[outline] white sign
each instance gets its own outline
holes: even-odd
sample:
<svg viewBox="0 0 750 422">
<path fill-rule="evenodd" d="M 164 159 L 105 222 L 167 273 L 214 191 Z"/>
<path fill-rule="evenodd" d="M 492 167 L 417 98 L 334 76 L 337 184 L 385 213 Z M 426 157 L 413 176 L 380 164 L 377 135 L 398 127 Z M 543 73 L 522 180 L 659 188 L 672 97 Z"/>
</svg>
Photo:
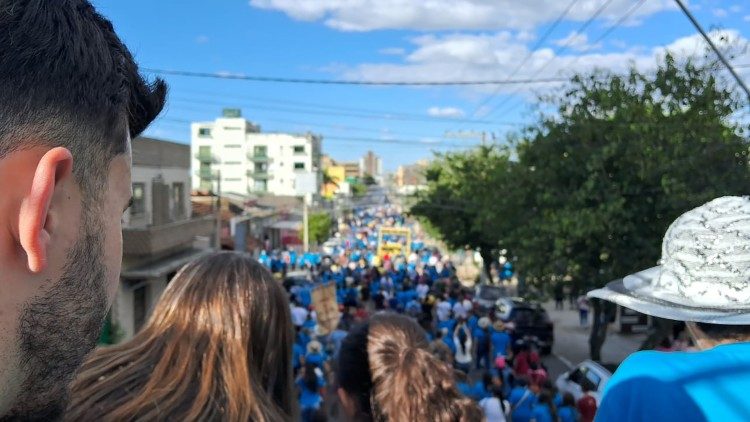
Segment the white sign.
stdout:
<svg viewBox="0 0 750 422">
<path fill-rule="evenodd" d="M 312 195 L 318 193 L 318 174 L 311 172 L 306 172 L 304 173 L 297 173 L 295 176 L 295 192 L 297 196 Z"/>
</svg>

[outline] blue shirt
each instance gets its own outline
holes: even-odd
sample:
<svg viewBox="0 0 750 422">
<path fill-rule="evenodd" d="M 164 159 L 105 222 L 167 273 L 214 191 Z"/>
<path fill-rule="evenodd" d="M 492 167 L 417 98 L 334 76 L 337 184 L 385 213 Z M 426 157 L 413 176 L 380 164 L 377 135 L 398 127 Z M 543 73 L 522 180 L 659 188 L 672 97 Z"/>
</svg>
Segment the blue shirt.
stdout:
<svg viewBox="0 0 750 422">
<path fill-rule="evenodd" d="M 732 421 L 747 420 L 750 416 L 750 401 L 747 397 L 750 386 L 750 343 L 738 343 L 718 346 L 701 352 L 660 352 L 650 351 L 634 353 L 624 361 L 606 386 L 597 416 L 597 421 L 677 420 L 682 421 Z"/>
<path fill-rule="evenodd" d="M 508 399 L 511 406 L 515 408 L 512 414 L 512 422 L 526 422 L 530 421 L 533 415 L 533 408 L 536 401 L 536 396 L 529 390 L 523 387 L 517 387 L 512 390 Z"/>
<path fill-rule="evenodd" d="M 493 349 L 495 359 L 498 355 L 506 356 L 508 348 L 511 342 L 510 336 L 505 332 L 498 332 L 496 331 L 492 333 L 490 337 Z"/>
<path fill-rule="evenodd" d="M 562 406 L 558 408 L 558 416 L 561 422 L 577 422 L 577 411 L 573 408 L 569 406 Z"/>
<path fill-rule="evenodd" d="M 548 405 L 543 403 L 536 403 L 533 407 L 532 416 L 535 422 L 553 422 L 551 411 Z"/>
<path fill-rule="evenodd" d="M 313 391 L 308 388 L 303 379 L 297 379 L 297 385 L 300 390 L 300 397 L 299 401 L 301 409 L 310 408 L 319 408 L 322 402 L 322 398 L 319 392 L 321 388 L 325 387 L 325 381 L 322 377 L 318 376 L 317 388 Z"/>
</svg>

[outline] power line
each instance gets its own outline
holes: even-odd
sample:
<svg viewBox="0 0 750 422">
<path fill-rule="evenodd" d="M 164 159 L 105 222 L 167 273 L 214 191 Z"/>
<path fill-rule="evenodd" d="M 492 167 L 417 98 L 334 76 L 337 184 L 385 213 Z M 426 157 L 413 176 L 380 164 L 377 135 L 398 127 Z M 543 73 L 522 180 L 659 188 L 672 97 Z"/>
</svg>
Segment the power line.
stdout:
<svg viewBox="0 0 750 422">
<path fill-rule="evenodd" d="M 750 91 L 744 82 L 735 71 L 729 62 L 713 42 L 696 19 L 682 1 L 683 0 L 675 0 L 678 5 L 691 22 L 718 57 L 721 62 L 722 62 L 741 88 L 745 91 L 749 101 L 750 99 Z"/>
<path fill-rule="evenodd" d="M 560 54 L 568 49 L 572 44 L 575 38 L 571 37 L 567 42 L 557 48 L 554 55 L 540 68 L 536 71 L 532 77 L 532 79 L 536 77 L 552 63 Z M 604 10 L 608 7 L 612 0 L 607 0 L 597 9 L 594 12 L 575 32 L 577 34 L 583 33 L 593 21 L 599 17 Z M 493 114 L 501 107 L 508 103 L 513 95 L 519 92 L 521 88 L 515 88 L 508 96 L 490 110 L 485 116 L 489 116 Z M 571 78 L 563 78 L 567 81 Z"/>
<path fill-rule="evenodd" d="M 470 85 L 504 85 L 559 82 L 567 80 L 557 77 L 533 79 L 489 80 L 447 81 L 397 81 L 375 80 L 353 80 L 331 79 L 299 78 L 256 76 L 218 72 L 202 72 L 148 68 L 141 68 L 142 71 L 155 74 L 193 77 L 263 82 L 332 85 L 357 85 L 380 86 L 447 86 Z"/>
<path fill-rule="evenodd" d="M 542 36 L 532 47 L 524 58 L 516 68 L 511 73 L 506 80 L 509 80 L 517 74 L 530 59 L 539 47 L 545 42 L 560 23 L 568 14 L 572 8 L 579 0 L 572 0 L 569 4 Z M 498 86 L 493 93 L 490 94 L 486 99 L 476 106 L 473 112 L 468 115 L 472 118 L 475 117 L 476 113 L 493 99 L 494 99 L 501 90 L 501 86 Z"/>
</svg>

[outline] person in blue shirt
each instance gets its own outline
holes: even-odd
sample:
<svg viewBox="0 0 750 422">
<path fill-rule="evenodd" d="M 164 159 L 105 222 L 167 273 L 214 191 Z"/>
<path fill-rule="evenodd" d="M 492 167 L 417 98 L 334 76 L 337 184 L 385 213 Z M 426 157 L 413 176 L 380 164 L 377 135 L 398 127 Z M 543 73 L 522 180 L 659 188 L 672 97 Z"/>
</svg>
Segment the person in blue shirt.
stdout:
<svg viewBox="0 0 750 422">
<path fill-rule="evenodd" d="M 750 295 L 748 247 L 750 236 L 750 197 L 721 197 L 679 216 L 669 227 L 663 239 L 660 266 L 650 268 L 609 283 L 603 288 L 588 293 L 589 298 L 604 299 L 652 316 L 684 322 L 699 352 L 667 352 L 645 351 L 634 353 L 623 362 L 607 384 L 596 415 L 596 421 L 674 420 L 679 421 L 737 421 L 750 419 L 750 401 L 747 397 L 750 386 Z"/>
<path fill-rule="evenodd" d="M 500 356 L 507 358 L 509 356 L 511 345 L 511 337 L 505 330 L 504 322 L 497 320 L 493 325 L 493 331 L 490 336 L 490 341 L 492 348 L 492 357 L 494 361 Z"/>
<path fill-rule="evenodd" d="M 536 422 L 558 422 L 558 417 L 552 396 L 549 391 L 543 391 L 539 393 L 536 403 L 535 402 L 532 408 L 532 416 L 531 421 Z"/>
<path fill-rule="evenodd" d="M 300 369 L 302 364 L 301 359 L 305 353 L 305 349 L 299 343 L 295 342 L 292 349 L 293 352 L 292 357 L 293 369 L 296 374 Z"/>
<path fill-rule="evenodd" d="M 323 376 L 319 372 L 315 366 L 307 362 L 305 366 L 296 382 L 299 392 L 299 402 L 302 422 L 313 422 L 315 413 L 320 409 L 323 402 L 322 391 L 326 384 Z"/>
<path fill-rule="evenodd" d="M 321 343 L 316 340 L 313 340 L 308 343 L 307 348 L 307 352 L 304 358 L 304 364 L 312 364 L 316 367 L 321 369 L 325 369 L 324 365 L 326 361 L 326 357 L 322 349 Z"/>
<path fill-rule="evenodd" d="M 438 330 L 441 334 L 441 340 L 442 340 L 444 344 L 446 344 L 451 351 L 452 355 L 451 356 L 455 355 L 457 349 L 453 339 L 452 332 L 447 328 L 442 328 Z"/>
<path fill-rule="evenodd" d="M 442 321 L 439 321 L 437 325 L 437 329 L 440 330 L 447 329 L 449 333 L 453 333 L 457 324 L 457 320 L 452 316 L 446 320 Z"/>
<path fill-rule="evenodd" d="M 511 418 L 513 422 L 530 422 L 533 416 L 533 409 L 537 399 L 535 393 L 528 387 L 523 379 L 519 379 L 517 382 L 517 386 L 511 390 L 508 400 L 511 406 Z"/>
<path fill-rule="evenodd" d="M 562 402 L 558 409 L 558 417 L 561 422 L 579 422 L 578 413 L 576 409 L 576 404 L 574 396 L 570 393 L 565 393 L 562 397 Z"/>
</svg>

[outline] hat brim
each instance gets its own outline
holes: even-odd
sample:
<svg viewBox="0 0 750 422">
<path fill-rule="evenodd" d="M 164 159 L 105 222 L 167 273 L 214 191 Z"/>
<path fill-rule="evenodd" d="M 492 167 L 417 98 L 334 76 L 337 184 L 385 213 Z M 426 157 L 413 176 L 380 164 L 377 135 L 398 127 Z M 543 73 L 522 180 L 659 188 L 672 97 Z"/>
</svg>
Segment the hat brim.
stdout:
<svg viewBox="0 0 750 422">
<path fill-rule="evenodd" d="M 587 293 L 588 298 L 597 298 L 609 301 L 638 312 L 656 317 L 679 321 L 687 321 L 726 325 L 750 325 L 750 309 L 735 310 L 698 306 L 694 307 L 676 303 L 655 297 L 658 293 L 650 282 L 660 274 L 660 267 L 654 267 L 609 283 L 603 288 L 594 290 Z"/>
</svg>

